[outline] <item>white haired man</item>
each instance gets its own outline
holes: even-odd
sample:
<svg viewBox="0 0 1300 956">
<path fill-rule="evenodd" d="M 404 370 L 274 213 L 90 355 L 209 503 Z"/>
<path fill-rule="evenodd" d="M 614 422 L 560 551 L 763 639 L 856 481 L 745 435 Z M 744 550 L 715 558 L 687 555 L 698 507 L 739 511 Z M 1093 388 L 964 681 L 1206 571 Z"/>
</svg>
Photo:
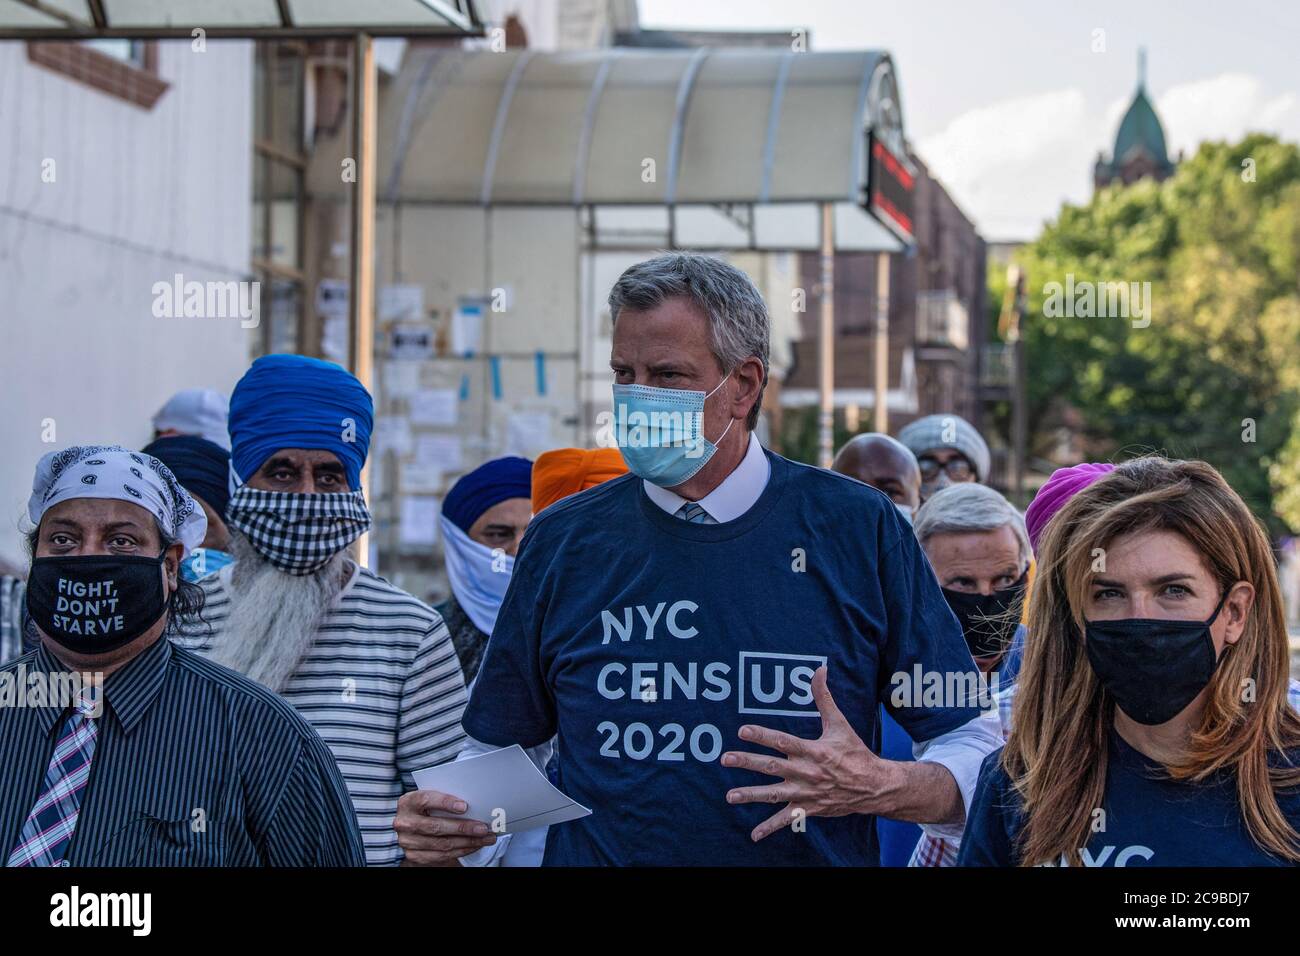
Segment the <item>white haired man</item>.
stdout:
<svg viewBox="0 0 1300 956">
<path fill-rule="evenodd" d="M 860 482 L 766 452 L 753 434 L 768 373 L 767 308 L 748 276 L 719 259 L 675 252 L 632 266 L 610 293 L 614 415 L 604 423 L 632 471 L 550 507 L 530 524 L 464 719 L 474 747 L 532 746 L 536 760 L 555 734 L 561 784 L 594 814 L 550 828 L 543 864 L 873 865 L 878 857 L 873 814 L 890 814 L 959 834 L 980 763 L 999 741 L 995 728 L 965 701 L 893 709 L 917 741 L 920 761 L 883 761 L 863 742 L 873 739 L 881 694 L 895 671 L 970 672 L 973 667 L 958 627 L 908 526 L 886 496 Z M 412 862 L 490 861 L 511 837 L 486 850 L 455 829 L 466 822 L 428 814 L 465 811 L 455 795 L 420 790 L 403 798 L 396 827 Z M 740 742 L 781 752 L 783 757 L 740 751 Z"/>
<path fill-rule="evenodd" d="M 994 699 L 1013 685 L 1019 670 L 1026 629 L 1019 623 L 1032 553 L 1024 516 L 999 493 L 985 485 L 967 483 L 948 486 L 931 496 L 917 513 L 914 531 L 937 576 L 944 597 L 960 623 L 970 652 L 985 682 L 985 705 L 995 707 Z M 908 823 L 881 819 L 879 825 L 884 865 L 955 866 L 960 841 L 926 834 Z M 905 732 L 887 713 L 882 720 L 882 755 L 892 759 L 906 759 L 914 744 Z"/>
</svg>

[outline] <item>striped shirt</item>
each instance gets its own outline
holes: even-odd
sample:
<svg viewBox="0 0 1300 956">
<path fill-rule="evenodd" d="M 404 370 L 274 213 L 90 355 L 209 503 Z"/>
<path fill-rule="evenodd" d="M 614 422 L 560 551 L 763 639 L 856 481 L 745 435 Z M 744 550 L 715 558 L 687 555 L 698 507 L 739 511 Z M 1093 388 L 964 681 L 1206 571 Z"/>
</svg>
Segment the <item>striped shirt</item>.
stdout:
<svg viewBox="0 0 1300 956">
<path fill-rule="evenodd" d="M 64 858 L 70 866 L 362 866 L 364 850 L 346 788 L 333 758 L 318 736 L 292 708 L 262 686 L 160 639 L 105 679 L 95 749 L 75 831 Z M 44 646 L 0 668 L 0 679 L 9 689 L 0 717 L 0 839 L 7 859 L 37 798 L 68 706 L 35 697 L 34 685 L 50 686 L 68 671 Z"/>
<path fill-rule="evenodd" d="M 25 618 L 25 581 L 19 578 L 6 575 L 0 577 L 0 663 L 6 663 L 25 653 L 23 637 Z"/>
<path fill-rule="evenodd" d="M 322 618 L 317 637 L 280 693 L 315 728 L 335 756 L 354 803 L 370 865 L 396 865 L 403 857 L 393 825 L 398 797 L 415 787 L 412 771 L 453 760 L 465 740 L 460 721 L 466 698 L 461 668 L 446 625 L 433 609 L 366 569 L 356 568 L 351 579 Z M 231 565 L 199 582 L 207 597 L 201 622 L 194 622 L 174 639 L 183 646 L 207 655 L 226 638 L 232 597 Z"/>
</svg>

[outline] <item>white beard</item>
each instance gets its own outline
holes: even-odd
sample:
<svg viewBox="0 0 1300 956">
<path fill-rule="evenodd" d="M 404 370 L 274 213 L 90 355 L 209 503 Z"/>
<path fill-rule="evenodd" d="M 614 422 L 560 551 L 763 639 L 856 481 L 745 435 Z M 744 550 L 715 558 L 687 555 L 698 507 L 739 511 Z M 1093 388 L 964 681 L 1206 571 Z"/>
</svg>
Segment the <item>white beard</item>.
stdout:
<svg viewBox="0 0 1300 956">
<path fill-rule="evenodd" d="M 231 528 L 229 552 L 235 559 L 231 580 L 231 606 L 223 640 L 216 643 L 210 658 L 279 693 L 296 671 L 301 660 L 314 643 L 321 620 L 345 583 L 346 549 L 333 556 L 325 566 L 313 573 L 301 576 L 289 574 L 269 563 L 253 546 L 245 534 Z"/>
</svg>

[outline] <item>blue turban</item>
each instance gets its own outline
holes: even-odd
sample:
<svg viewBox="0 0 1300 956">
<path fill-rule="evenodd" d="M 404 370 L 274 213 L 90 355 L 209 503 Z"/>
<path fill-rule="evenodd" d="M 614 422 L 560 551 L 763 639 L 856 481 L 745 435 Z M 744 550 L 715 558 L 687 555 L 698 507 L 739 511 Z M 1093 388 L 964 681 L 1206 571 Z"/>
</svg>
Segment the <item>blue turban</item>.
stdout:
<svg viewBox="0 0 1300 956">
<path fill-rule="evenodd" d="M 531 497 L 531 479 L 532 461 L 521 457 L 504 457 L 489 461 L 458 479 L 444 498 L 441 511 L 445 517 L 467 534 L 476 520 L 490 508 L 507 499 Z"/>
<path fill-rule="evenodd" d="M 247 482 L 274 452 L 290 448 L 332 451 L 343 464 L 351 491 L 360 490 L 360 473 L 366 460 L 373 424 L 373 403 L 370 395 L 357 378 L 335 363 L 292 354 L 273 354 L 256 359 L 236 386 L 230 400 L 229 422 L 234 470 L 242 482 Z"/>
<path fill-rule="evenodd" d="M 159 438 L 142 450 L 167 465 L 183 488 L 206 503 L 223 519 L 229 498 L 228 481 L 230 453 L 212 441 L 193 435 Z"/>
</svg>

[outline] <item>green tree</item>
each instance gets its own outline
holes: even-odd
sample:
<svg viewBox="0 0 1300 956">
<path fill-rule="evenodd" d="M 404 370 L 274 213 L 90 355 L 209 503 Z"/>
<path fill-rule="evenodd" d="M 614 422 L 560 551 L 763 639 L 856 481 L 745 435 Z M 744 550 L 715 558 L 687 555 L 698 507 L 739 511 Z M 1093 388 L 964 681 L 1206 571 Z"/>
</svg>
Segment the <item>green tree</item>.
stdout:
<svg viewBox="0 0 1300 956">
<path fill-rule="evenodd" d="M 1263 135 L 1250 135 L 1237 144 L 1206 143 L 1164 183 L 1149 181 L 1099 190 L 1086 206 L 1067 206 L 1016 258 L 1027 272 L 1028 314 L 1025 321 L 1031 454 L 1048 454 L 1065 408 L 1081 414 L 1089 447 L 1100 457 L 1144 450 L 1205 459 L 1217 467 L 1274 531 L 1300 527 L 1300 175 L 1300 148 Z M 1076 290 L 1086 284 L 1124 283 L 1150 289 L 1150 314 L 1145 318 L 1067 316 L 1056 310 L 1063 295 L 1051 295 L 1071 277 Z M 990 293 L 1005 284 L 1005 276 L 990 273 Z"/>
</svg>

